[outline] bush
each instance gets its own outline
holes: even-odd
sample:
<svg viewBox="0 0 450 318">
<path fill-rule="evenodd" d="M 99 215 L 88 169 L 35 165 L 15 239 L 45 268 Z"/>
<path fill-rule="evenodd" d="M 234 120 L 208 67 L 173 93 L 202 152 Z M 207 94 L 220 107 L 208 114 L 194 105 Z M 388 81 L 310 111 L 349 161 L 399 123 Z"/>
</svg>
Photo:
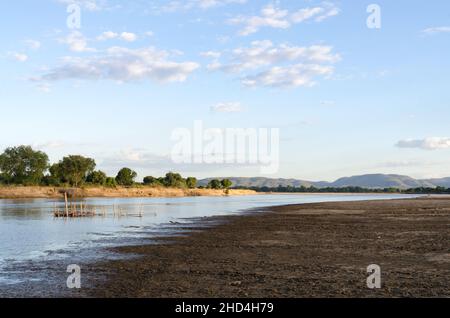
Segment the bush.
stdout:
<svg viewBox="0 0 450 318">
<path fill-rule="evenodd" d="M 182 178 L 182 176 L 178 173 L 176 173 L 168 172 L 163 180 L 163 182 L 164 186 L 168 187 L 181 188 L 186 188 L 186 180 Z"/>
<path fill-rule="evenodd" d="M 153 186 L 161 186 L 162 184 L 159 179 L 151 176 L 148 176 L 143 179 L 143 180 L 144 185 Z"/>
<path fill-rule="evenodd" d="M 228 189 L 232 187 L 233 183 L 230 181 L 232 180 L 226 179 L 222 180 L 221 183 L 223 188 L 228 190 Z"/>
<path fill-rule="evenodd" d="M 115 178 L 109 177 L 107 177 L 105 181 L 105 186 L 108 187 L 113 188 L 117 187 L 117 183 Z"/>
<path fill-rule="evenodd" d="M 196 178 L 192 177 L 188 177 L 186 180 L 186 184 L 188 188 L 193 189 L 195 189 L 197 186 L 197 182 L 198 182 Z"/>
<path fill-rule="evenodd" d="M 208 188 L 213 189 L 222 189 L 222 184 L 220 180 L 216 179 L 212 180 L 208 183 Z"/>
<path fill-rule="evenodd" d="M 95 185 L 105 185 L 107 178 L 107 174 L 102 171 L 93 171 L 93 172 L 89 174 L 86 180 L 87 182 L 92 184 Z"/>
<path fill-rule="evenodd" d="M 134 171 L 128 168 L 125 168 L 121 169 L 116 177 L 116 183 L 122 186 L 131 186 L 133 185 L 135 181 L 134 181 L 137 176 L 137 173 Z"/>
</svg>

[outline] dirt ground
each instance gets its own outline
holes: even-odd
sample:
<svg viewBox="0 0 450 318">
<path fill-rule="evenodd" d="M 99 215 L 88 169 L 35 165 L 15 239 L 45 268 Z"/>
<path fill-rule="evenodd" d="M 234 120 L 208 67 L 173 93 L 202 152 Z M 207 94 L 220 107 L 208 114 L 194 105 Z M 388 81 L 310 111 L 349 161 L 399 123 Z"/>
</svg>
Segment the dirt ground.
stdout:
<svg viewBox="0 0 450 318">
<path fill-rule="evenodd" d="M 91 288 L 83 289 L 83 297 L 246 297 L 450 297 L 450 198 L 434 199 L 425 198 L 406 200 L 309 204 L 270 208 L 264 213 L 214 219 L 225 223 L 206 229 L 199 229 L 188 236 L 179 237 L 160 245 L 119 248 L 121 252 L 141 255 L 138 259 L 104 262 L 88 269 L 98 279 Z M 374 263 L 381 267 L 382 288 L 374 290 L 367 288 L 367 266 Z"/>
</svg>

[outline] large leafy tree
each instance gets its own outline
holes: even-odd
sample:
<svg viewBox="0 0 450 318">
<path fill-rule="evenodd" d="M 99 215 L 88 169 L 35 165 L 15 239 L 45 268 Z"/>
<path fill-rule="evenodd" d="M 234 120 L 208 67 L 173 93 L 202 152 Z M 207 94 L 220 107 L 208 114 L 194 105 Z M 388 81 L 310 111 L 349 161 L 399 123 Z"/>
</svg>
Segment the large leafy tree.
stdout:
<svg viewBox="0 0 450 318">
<path fill-rule="evenodd" d="M 50 172 L 53 178 L 58 179 L 62 183 L 68 183 L 73 186 L 77 187 L 83 184 L 86 180 L 88 175 L 90 175 L 94 170 L 96 166 L 95 160 L 93 159 L 77 155 L 71 155 L 73 156 L 64 157 L 59 163 L 55 164 L 50 168 Z"/>
<path fill-rule="evenodd" d="M 150 186 L 161 186 L 162 184 L 159 178 L 156 178 L 152 176 L 148 176 L 144 178 L 143 181 L 144 184 Z"/>
<path fill-rule="evenodd" d="M 90 173 L 87 177 L 87 182 L 96 185 L 105 185 L 107 178 L 107 176 L 105 172 L 98 170 L 100 171 L 94 171 Z"/>
<path fill-rule="evenodd" d="M 221 181 L 217 179 L 214 179 L 209 182 L 207 187 L 211 189 L 222 189 L 222 185 Z"/>
<path fill-rule="evenodd" d="M 122 186 L 129 186 L 133 185 L 135 181 L 134 181 L 137 176 L 137 173 L 134 171 L 128 168 L 124 168 L 119 171 L 117 176 L 116 177 L 116 183 Z"/>
<path fill-rule="evenodd" d="M 167 173 L 163 181 L 164 185 L 167 187 L 183 188 L 186 187 L 186 180 L 178 173 L 168 172 L 170 173 Z"/>
<path fill-rule="evenodd" d="M 35 185 L 40 183 L 44 176 L 45 171 L 48 169 L 49 159 L 47 155 L 43 152 L 34 150 L 29 146 L 20 146 L 16 147 L 11 147 L 6 149 L 0 156 L 0 166 L 1 178 L 3 182 L 11 184 Z"/>
<path fill-rule="evenodd" d="M 195 189 L 197 186 L 197 182 L 198 182 L 196 178 L 194 177 L 188 177 L 186 180 L 186 184 L 188 188 L 193 189 Z"/>
<path fill-rule="evenodd" d="M 231 180 L 227 179 L 223 179 L 221 182 L 222 186 L 224 189 L 227 189 L 231 188 L 233 184 Z"/>
</svg>

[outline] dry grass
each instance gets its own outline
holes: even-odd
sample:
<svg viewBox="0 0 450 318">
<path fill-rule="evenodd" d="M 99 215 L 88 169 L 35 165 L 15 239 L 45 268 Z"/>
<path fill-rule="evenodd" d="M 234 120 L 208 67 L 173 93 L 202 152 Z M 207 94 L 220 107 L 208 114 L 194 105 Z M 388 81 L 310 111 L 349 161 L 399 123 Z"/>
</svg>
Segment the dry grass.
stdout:
<svg viewBox="0 0 450 318">
<path fill-rule="evenodd" d="M 223 190 L 201 189 L 182 189 L 155 187 L 124 188 L 120 187 L 114 188 L 94 187 L 89 187 L 77 190 L 78 196 L 85 197 L 173 197 L 196 196 L 226 196 L 225 192 Z M 9 186 L 7 187 L 0 187 L 0 199 L 11 199 L 34 198 L 57 198 L 62 197 L 61 191 L 64 188 L 52 187 L 37 187 Z M 249 190 L 230 190 L 229 195 L 254 195 L 256 192 Z"/>
</svg>

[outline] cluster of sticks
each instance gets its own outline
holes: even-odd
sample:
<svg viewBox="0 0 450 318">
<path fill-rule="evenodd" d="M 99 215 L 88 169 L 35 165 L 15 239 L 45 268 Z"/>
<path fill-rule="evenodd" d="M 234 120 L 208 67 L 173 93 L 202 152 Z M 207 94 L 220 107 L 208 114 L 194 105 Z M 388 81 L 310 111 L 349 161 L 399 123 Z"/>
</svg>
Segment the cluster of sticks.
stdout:
<svg viewBox="0 0 450 318">
<path fill-rule="evenodd" d="M 91 210 L 88 206 L 83 204 L 83 202 L 79 202 L 79 205 L 74 199 L 69 202 L 67 192 L 64 193 L 65 202 L 65 206 L 64 210 L 62 210 L 58 209 L 55 204 L 54 211 L 54 216 L 59 218 L 60 217 L 72 218 L 85 217 L 92 217 L 97 215 L 97 212 L 95 208 Z"/>
<path fill-rule="evenodd" d="M 57 218 L 79 218 L 84 217 L 107 216 L 107 211 L 105 207 L 98 213 L 96 208 L 90 208 L 82 202 L 77 203 L 74 196 L 72 197 L 73 199 L 69 201 L 67 192 L 64 192 L 65 206 L 63 210 L 57 208 L 55 203 L 54 212 L 54 216 Z M 116 217 L 128 216 L 128 211 L 114 205 L 113 208 L 113 216 Z M 139 212 L 138 217 L 143 217 L 144 207 L 141 205 L 139 208 Z"/>
</svg>

